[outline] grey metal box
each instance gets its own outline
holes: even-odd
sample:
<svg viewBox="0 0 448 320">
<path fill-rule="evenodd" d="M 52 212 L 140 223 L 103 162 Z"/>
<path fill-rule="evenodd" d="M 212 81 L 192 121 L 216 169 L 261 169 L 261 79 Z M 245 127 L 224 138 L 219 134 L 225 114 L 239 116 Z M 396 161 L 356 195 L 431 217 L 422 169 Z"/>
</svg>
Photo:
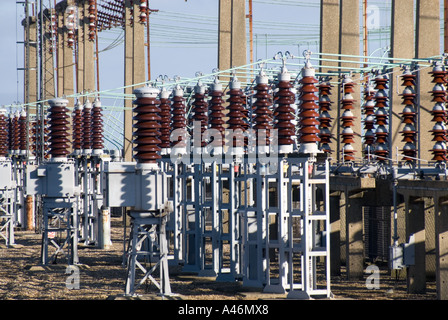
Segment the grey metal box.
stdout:
<svg viewBox="0 0 448 320">
<path fill-rule="evenodd" d="M 1 161 L 0 164 L 0 190 L 5 190 L 10 189 L 13 187 L 12 170 L 11 162 L 9 161 Z"/>
<path fill-rule="evenodd" d="M 131 207 L 135 206 L 136 190 L 136 185 L 135 162 L 106 162 L 104 168 L 107 177 L 106 182 L 106 205 L 110 207 Z"/>
</svg>

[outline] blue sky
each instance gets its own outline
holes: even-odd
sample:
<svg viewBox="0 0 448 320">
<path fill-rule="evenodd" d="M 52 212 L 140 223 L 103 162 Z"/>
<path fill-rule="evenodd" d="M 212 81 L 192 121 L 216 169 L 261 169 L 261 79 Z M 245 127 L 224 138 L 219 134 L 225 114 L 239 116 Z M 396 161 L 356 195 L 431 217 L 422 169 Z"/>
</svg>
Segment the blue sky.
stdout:
<svg viewBox="0 0 448 320">
<path fill-rule="evenodd" d="M 150 8 L 161 10 L 151 16 L 151 63 L 152 77 L 159 75 L 192 77 L 199 71 L 205 74 L 211 73 L 213 68 L 217 68 L 217 34 L 218 0 L 150 0 Z M 319 13 L 319 0 L 301 1 L 254 0 L 254 41 L 258 42 L 254 50 L 254 58 L 272 57 L 278 51 L 295 50 L 294 54 L 298 54 L 297 41 L 303 42 L 301 50 L 309 46 L 316 48 L 318 37 Z M 20 23 L 24 17 L 23 5 L 17 4 L 15 0 L 1 0 L 0 5 L 0 25 L 2 46 L 0 52 L 1 65 L 0 70 L 0 105 L 7 105 L 23 101 L 23 71 L 17 71 L 17 68 L 23 67 L 23 45 L 15 42 L 23 40 L 23 28 Z M 122 74 L 123 45 L 119 45 L 114 48 L 100 53 L 100 73 L 101 89 L 113 89 L 123 85 Z M 120 39 L 120 28 L 100 33 L 100 51 L 105 49 L 116 39 Z M 182 40 L 196 38 L 198 42 L 191 41 L 186 43 Z M 46 6 L 54 0 L 44 0 Z M 294 34 L 292 41 L 288 34 Z M 311 36 L 305 35 L 311 32 Z M 275 34 L 279 35 L 276 40 Z"/>
</svg>

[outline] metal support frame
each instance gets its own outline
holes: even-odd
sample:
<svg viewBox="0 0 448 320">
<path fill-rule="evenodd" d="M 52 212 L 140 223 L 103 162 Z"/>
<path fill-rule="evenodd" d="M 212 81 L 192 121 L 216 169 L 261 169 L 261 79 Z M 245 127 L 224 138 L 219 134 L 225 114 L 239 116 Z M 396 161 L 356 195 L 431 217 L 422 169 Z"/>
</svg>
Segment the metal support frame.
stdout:
<svg viewBox="0 0 448 320">
<path fill-rule="evenodd" d="M 138 288 L 148 280 L 157 287 L 160 296 L 172 296 L 171 288 L 169 279 L 168 258 L 168 249 L 166 235 L 166 230 L 167 216 L 162 214 L 159 217 L 152 212 L 130 211 L 130 215 L 132 219 L 131 228 L 130 246 L 128 250 L 127 275 L 125 289 L 125 294 L 131 296 L 135 295 Z M 152 274 L 159 268 L 159 282 Z M 143 277 L 138 281 L 137 270 L 143 271 Z M 146 267 L 145 263 L 151 265 Z"/>
<path fill-rule="evenodd" d="M 55 264 L 58 255 L 62 254 L 65 258 L 68 265 L 79 264 L 78 249 L 78 218 L 77 209 L 75 205 L 76 201 L 72 198 L 55 198 L 43 197 L 43 224 L 41 261 L 42 265 Z M 50 255 L 49 249 L 52 245 L 56 250 Z"/>
<path fill-rule="evenodd" d="M 5 240 L 5 244 L 8 246 L 14 245 L 15 241 L 14 230 L 16 222 L 15 210 L 16 206 L 16 192 L 17 188 L 16 185 L 16 181 L 13 177 L 12 172 L 12 162 L 9 160 L 0 161 L 0 173 L 3 182 L 0 186 L 0 218 L 1 222 L 0 227 L 0 236 Z"/>
</svg>

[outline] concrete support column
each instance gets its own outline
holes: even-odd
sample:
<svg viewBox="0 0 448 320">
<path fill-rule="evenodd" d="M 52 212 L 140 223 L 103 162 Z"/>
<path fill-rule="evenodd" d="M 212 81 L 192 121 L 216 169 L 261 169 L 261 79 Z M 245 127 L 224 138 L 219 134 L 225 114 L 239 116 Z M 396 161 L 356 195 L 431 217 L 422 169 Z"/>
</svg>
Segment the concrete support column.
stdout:
<svg viewBox="0 0 448 320">
<path fill-rule="evenodd" d="M 363 198 L 363 192 L 358 192 L 354 193 L 346 192 L 347 207 L 346 216 L 346 256 L 347 278 L 349 280 L 357 280 L 363 278 L 364 266 L 364 254 L 363 231 L 363 218 L 362 214 Z"/>
<path fill-rule="evenodd" d="M 218 68 L 221 70 L 226 70 L 234 66 L 239 66 L 247 64 L 247 52 L 246 29 L 246 0 L 219 0 L 219 20 L 218 43 Z"/>
<path fill-rule="evenodd" d="M 447 196 L 442 198 L 437 198 L 435 202 L 436 206 L 435 223 L 436 231 L 435 235 L 436 247 L 436 273 L 437 295 L 438 300 L 448 300 L 448 200 Z"/>
<path fill-rule="evenodd" d="M 330 251 L 330 271 L 332 276 L 339 276 L 341 272 L 341 250 L 340 246 L 341 238 L 340 207 L 340 198 L 341 200 L 340 192 L 336 192 L 330 195 Z"/>
<path fill-rule="evenodd" d="M 124 85 L 127 86 L 131 85 L 133 82 L 133 31 L 131 23 L 131 10 L 132 8 L 130 0 L 125 0 L 125 33 L 124 58 L 125 58 L 124 65 Z M 132 161 L 132 154 L 133 156 L 132 147 L 132 99 L 127 99 L 125 96 L 124 105 L 124 133 L 123 156 L 126 161 Z M 123 90 L 125 95 L 132 95 L 132 88 L 127 87 Z"/>
<path fill-rule="evenodd" d="M 409 238 L 413 233 L 415 241 L 415 264 L 408 267 L 407 270 L 407 285 L 409 293 L 423 293 L 426 288 L 426 281 L 425 258 L 426 253 L 425 246 L 425 198 L 421 197 L 411 197 L 407 196 L 405 199 L 407 211 L 406 220 L 406 242 L 409 242 Z"/>
<path fill-rule="evenodd" d="M 415 56 L 415 51 L 414 40 L 415 36 L 414 27 L 414 0 L 392 0 L 391 37 L 391 56 L 397 58 L 413 59 Z M 401 77 L 395 77 L 402 74 L 401 68 L 394 68 L 393 74 L 390 78 L 391 107 L 390 118 L 390 132 L 393 134 L 390 138 L 393 146 L 398 146 L 399 154 L 405 143 L 401 141 L 403 137 L 399 132 L 403 130 L 402 118 L 400 114 L 403 110 L 402 99 L 399 95 L 404 89 Z M 396 159 L 396 148 L 390 151 L 390 158 Z M 399 63 L 402 61 L 394 60 L 393 63 Z M 398 158 L 401 160 L 402 156 Z"/>
<path fill-rule="evenodd" d="M 416 46 L 415 50 L 416 58 L 426 58 L 438 55 L 440 54 L 440 11 L 439 0 L 417 0 L 417 5 Z M 431 130 L 433 126 L 431 112 L 434 104 L 430 93 L 433 87 L 432 78 L 428 72 L 432 69 L 426 69 L 420 72 L 420 128 L 416 128 L 420 135 L 420 155 L 423 160 L 432 160 L 431 150 L 434 144 L 432 133 L 428 131 Z"/>
<path fill-rule="evenodd" d="M 320 53 L 339 54 L 340 28 L 340 9 L 339 0 L 321 0 L 320 15 Z M 330 115 L 334 120 L 330 129 L 332 136 L 330 147 L 331 148 L 333 157 L 335 157 L 338 149 L 339 134 L 337 121 L 338 117 L 337 99 L 339 94 L 335 91 L 339 89 L 335 86 L 332 98 L 334 104 L 330 112 Z M 325 65 L 338 67 L 338 62 L 326 61 Z M 327 73 L 333 69 L 329 68 L 321 68 L 320 72 Z M 321 58 L 326 59 L 334 59 L 335 56 L 321 55 Z M 333 78 L 332 81 L 337 81 L 337 78 Z M 337 72 L 337 69 L 332 70 Z"/>
<path fill-rule="evenodd" d="M 44 33 L 43 56 L 43 69 L 44 74 L 43 85 L 43 100 L 54 98 L 56 96 L 54 59 L 55 47 L 51 48 L 55 43 L 55 39 L 52 38 L 52 35 L 49 30 L 50 30 L 51 19 L 55 13 L 54 9 L 44 9 L 44 29 L 46 32 Z"/>
<path fill-rule="evenodd" d="M 63 95 L 63 90 L 64 68 L 64 60 L 63 49 L 65 45 L 64 42 L 64 12 L 61 8 L 57 8 L 57 41 L 56 56 L 57 90 L 57 96 L 60 97 Z"/>
<path fill-rule="evenodd" d="M 64 27 L 63 48 L 63 53 L 62 51 L 63 57 L 63 87 L 62 94 L 66 96 L 73 95 L 75 90 L 74 83 L 74 59 L 73 48 L 69 47 L 67 42 L 68 38 L 67 28 Z M 69 100 L 68 106 L 74 106 L 74 98 L 67 98 L 68 102 Z M 68 14 L 64 7 L 63 19 L 64 22 L 67 21 Z"/>
<path fill-rule="evenodd" d="M 125 0 L 125 55 L 124 80 L 124 85 L 127 86 L 133 85 L 145 82 L 146 66 L 144 42 L 145 38 L 145 25 L 139 22 L 139 16 L 140 12 L 138 4 L 134 1 L 133 6 L 130 0 Z M 123 154 L 125 161 L 132 161 L 133 154 L 132 135 L 133 130 L 132 129 L 132 98 L 125 99 L 124 104 L 124 143 Z M 132 95 L 134 87 L 124 88 L 124 93 L 127 95 Z M 131 7 L 133 10 L 133 21 L 131 25 Z"/>
<path fill-rule="evenodd" d="M 359 22 L 360 6 L 359 0 L 345 0 L 340 2 L 340 10 L 339 53 L 346 55 L 360 55 L 360 24 Z M 356 152 L 355 157 L 362 158 L 362 146 L 361 135 L 362 129 L 361 102 L 360 93 L 362 88 L 358 85 L 354 87 L 355 92 L 354 92 L 353 96 L 356 101 L 353 103 L 354 108 L 352 111 L 354 117 L 355 117 L 353 130 L 355 134 L 355 142 L 351 144 Z M 338 128 L 337 133 L 337 137 L 338 141 L 336 150 L 337 154 L 333 154 L 334 159 L 342 160 L 342 149 L 340 123 L 337 123 Z M 358 68 L 362 64 L 356 63 L 341 63 L 338 64 L 342 67 L 351 67 Z M 337 118 L 334 120 L 340 122 L 340 117 L 342 113 L 340 108 L 337 108 Z M 342 98 L 341 92 L 343 86 L 339 86 L 339 102 Z"/>
<path fill-rule="evenodd" d="M 24 38 L 25 42 L 24 67 L 25 65 L 24 76 L 24 102 L 29 103 L 34 102 L 38 100 L 37 91 L 38 86 L 37 83 L 37 20 L 35 16 L 30 16 L 26 22 L 25 18 L 22 22 L 22 24 L 25 28 L 25 34 Z M 28 31 L 26 26 L 28 25 Z"/>
<path fill-rule="evenodd" d="M 75 84 L 77 94 L 84 91 L 84 50 L 85 36 L 86 36 L 85 32 L 86 14 L 84 8 L 85 4 L 81 1 L 78 1 L 77 4 L 79 21 L 80 23 L 77 32 L 77 37 L 78 41 L 77 41 L 76 62 L 76 70 L 75 68 L 76 76 L 76 86 Z"/>
<path fill-rule="evenodd" d="M 83 65 L 83 72 L 82 87 L 83 91 L 91 92 L 96 91 L 95 78 L 95 49 L 95 40 L 89 40 L 89 5 L 88 1 L 84 1 L 83 8 L 84 12 L 83 27 L 83 37 L 82 41 L 83 53 L 82 55 L 83 59 L 82 67 Z"/>
</svg>

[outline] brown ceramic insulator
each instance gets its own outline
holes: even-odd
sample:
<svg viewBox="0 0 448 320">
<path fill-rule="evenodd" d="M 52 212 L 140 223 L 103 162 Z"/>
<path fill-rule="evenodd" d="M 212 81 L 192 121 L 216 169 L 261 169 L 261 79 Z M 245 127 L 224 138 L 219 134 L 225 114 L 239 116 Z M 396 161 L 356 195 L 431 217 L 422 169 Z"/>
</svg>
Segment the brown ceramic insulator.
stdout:
<svg viewBox="0 0 448 320">
<path fill-rule="evenodd" d="M 228 119 L 227 121 L 228 129 L 232 131 L 233 136 L 232 147 L 238 147 L 236 146 L 242 147 L 244 143 L 244 132 L 246 124 L 244 120 L 245 116 L 243 93 L 240 83 L 235 77 L 229 84 L 230 89 L 228 93 L 229 98 L 227 99 L 228 105 L 227 110 L 228 108 Z"/>
<path fill-rule="evenodd" d="M 82 145 L 82 149 L 87 150 L 91 150 L 92 148 L 92 105 L 89 100 L 87 100 L 83 107 L 83 114 L 82 118 L 83 128 Z"/>
<path fill-rule="evenodd" d="M 183 96 L 183 90 L 178 86 L 174 91 L 172 101 L 172 109 L 171 126 L 173 130 L 180 129 L 186 132 L 187 128 L 186 113 L 185 99 Z M 179 136 L 176 140 L 171 142 L 171 147 L 186 147 L 186 136 Z"/>
<path fill-rule="evenodd" d="M 104 146 L 104 140 L 103 131 L 104 133 L 103 124 L 103 118 L 102 111 L 103 111 L 100 100 L 99 99 L 95 99 L 95 100 L 92 107 L 92 148 L 94 150 L 103 150 Z"/>
<path fill-rule="evenodd" d="M 273 112 L 272 108 L 273 102 L 273 96 L 269 92 L 270 87 L 266 76 L 260 74 L 257 79 L 257 84 L 254 88 L 256 92 L 255 91 L 254 97 L 256 100 L 253 105 L 254 111 L 253 110 L 254 118 L 254 125 L 253 127 L 256 133 L 257 141 L 258 145 L 270 146 L 271 131 L 273 128 Z M 261 137 L 260 136 L 263 129 L 265 132 L 265 142 L 260 142 Z"/>
<path fill-rule="evenodd" d="M 160 125 L 161 123 L 160 134 L 161 132 L 160 139 L 161 143 L 159 144 L 159 148 L 166 149 L 170 148 L 170 144 L 171 124 L 170 126 L 171 118 L 171 101 L 169 98 L 169 92 L 163 89 L 160 96 L 160 106 L 159 104 L 160 111 L 159 115 L 161 118 Z"/>
<path fill-rule="evenodd" d="M 327 153 L 332 153 L 330 146 L 331 140 L 333 136 L 330 129 L 333 118 L 331 118 L 330 114 L 332 102 L 330 97 L 331 93 L 332 86 L 329 81 L 330 79 L 322 82 L 318 85 L 319 91 L 319 124 L 320 122 L 319 131 L 320 129 L 319 138 L 321 139 L 320 144 L 320 149 Z"/>
<path fill-rule="evenodd" d="M 139 22 L 142 23 L 146 23 L 147 19 L 147 9 L 146 0 L 140 0 L 139 8 L 140 12 L 139 17 Z"/>
<path fill-rule="evenodd" d="M 300 81 L 301 85 L 299 93 L 299 140 L 300 144 L 321 142 L 319 136 L 320 131 L 318 126 L 320 125 L 318 118 L 319 118 L 318 108 L 317 102 L 320 98 L 315 94 L 319 91 L 315 84 L 319 81 L 315 77 L 309 76 L 304 76 Z"/>
<path fill-rule="evenodd" d="M 95 11 L 96 11 L 95 5 L 96 1 L 94 0 L 89 0 L 89 6 L 88 10 L 89 14 L 89 41 L 94 41 L 95 39 L 96 19 Z"/>
<path fill-rule="evenodd" d="M 26 152 L 27 148 L 28 137 L 27 132 L 27 121 L 26 114 L 24 111 L 20 113 L 18 121 L 19 127 L 19 150 L 24 151 Z"/>
<path fill-rule="evenodd" d="M 378 74 L 374 80 L 375 84 L 375 88 L 377 91 L 375 95 L 375 104 L 376 110 L 375 115 L 377 128 L 375 134 L 376 140 L 376 144 L 375 153 L 378 157 L 377 159 L 380 161 L 384 161 L 389 153 L 388 146 L 387 144 L 389 140 L 389 133 L 387 128 L 388 122 L 388 111 L 386 110 L 389 99 L 387 93 L 386 89 L 388 89 L 388 77 Z"/>
<path fill-rule="evenodd" d="M 211 98 L 209 102 L 209 108 L 210 112 L 209 117 L 209 124 L 210 128 L 219 131 L 220 135 L 213 135 L 211 143 L 214 147 L 221 147 L 225 144 L 224 137 L 224 133 L 225 129 L 224 126 L 225 122 L 224 118 L 225 116 L 224 112 L 225 108 L 223 104 L 224 104 L 222 85 L 216 80 L 211 86 L 209 95 Z"/>
<path fill-rule="evenodd" d="M 74 150 L 80 150 L 82 149 L 83 129 L 83 106 L 78 102 L 74 109 L 73 115 L 72 118 L 72 129 L 73 127 L 72 138 L 73 143 L 72 145 Z"/>
<path fill-rule="evenodd" d="M 37 156 L 38 140 L 36 134 L 37 136 L 38 130 L 38 124 L 36 120 L 30 120 L 30 147 L 31 153 L 35 156 Z"/>
<path fill-rule="evenodd" d="M 402 85 L 406 87 L 403 92 L 400 96 L 402 97 L 404 108 L 400 114 L 402 118 L 402 122 L 404 126 L 403 130 L 399 132 L 403 137 L 402 142 L 406 143 L 401 151 L 404 155 L 402 160 L 406 162 L 414 162 L 417 155 L 416 143 L 417 133 L 415 126 L 416 119 L 415 104 L 415 99 L 416 95 L 414 89 L 415 84 L 416 86 L 416 75 L 411 73 L 406 69 L 404 73 L 401 77 L 402 79 Z"/>
<path fill-rule="evenodd" d="M 193 105 L 193 110 L 192 122 L 200 122 L 201 133 L 201 137 L 200 146 L 204 148 L 207 144 L 207 140 L 203 138 L 208 126 L 208 104 L 206 100 L 205 88 L 202 87 L 202 84 L 198 84 L 195 88 L 195 93 L 193 97 L 194 98 Z"/>
<path fill-rule="evenodd" d="M 243 101 L 243 111 L 242 111 L 244 115 L 244 124 L 243 126 L 244 130 L 247 130 L 250 126 L 251 121 L 250 120 L 249 108 L 247 104 L 247 97 L 246 93 L 243 92 L 241 97 Z"/>
<path fill-rule="evenodd" d="M 157 98 L 159 93 L 158 89 L 151 87 L 143 87 L 145 88 L 136 89 L 134 92 L 137 98 L 133 103 L 137 106 L 132 110 L 135 114 L 133 118 L 134 122 L 133 142 L 135 146 L 133 150 L 135 151 L 134 157 L 138 163 L 157 163 L 157 160 L 161 158 L 160 153 L 161 149 L 159 146 L 161 142 L 160 138 L 161 118 L 159 115 L 160 111 L 160 102 Z"/>
<path fill-rule="evenodd" d="M 50 107 L 48 111 L 50 112 L 49 119 L 49 152 L 52 158 L 66 157 L 69 153 L 69 141 L 68 137 L 69 133 L 69 120 L 68 122 L 69 115 L 67 114 L 69 111 L 67 107 L 68 101 L 67 99 L 57 99 L 49 100 Z"/>
<path fill-rule="evenodd" d="M 14 117 L 12 113 L 10 113 L 8 119 L 8 149 L 11 153 L 12 155 L 14 144 Z"/>
<path fill-rule="evenodd" d="M 446 84 L 446 77 L 447 73 L 444 67 L 440 62 L 437 61 L 433 63 L 433 68 L 430 73 L 433 79 L 432 82 L 435 84 L 431 92 L 432 96 L 432 100 L 435 104 L 431 112 L 433 117 L 432 121 L 435 122 L 432 130 L 430 130 L 433 136 L 432 141 L 436 142 L 432 150 L 433 156 L 433 160 L 438 162 L 447 160 L 447 153 L 446 142 L 448 141 L 447 136 L 446 124 L 448 115 L 446 109 L 445 103 L 447 102 L 447 94 L 445 86 Z"/>
<path fill-rule="evenodd" d="M 12 126 L 13 132 L 12 130 L 13 140 L 13 146 L 12 151 L 13 149 L 15 153 L 18 153 L 20 149 L 20 130 L 19 119 L 19 115 L 20 114 L 16 113 L 13 118 L 12 122 Z"/>
<path fill-rule="evenodd" d="M 291 83 L 289 74 L 285 72 L 279 75 L 280 80 L 277 86 L 278 90 L 276 94 L 276 102 L 277 106 L 275 110 L 274 123 L 274 128 L 278 130 L 278 142 L 279 146 L 291 146 L 294 144 L 295 128 L 293 121 L 295 118 L 294 112 L 296 112 L 292 106 L 295 102 L 295 94 L 292 92 L 293 84 Z"/>
<path fill-rule="evenodd" d="M 354 155 L 357 151 L 353 148 L 352 144 L 355 143 L 355 134 L 353 130 L 354 122 L 355 118 L 352 112 L 354 108 L 354 103 L 355 101 L 352 95 L 355 91 L 355 83 L 346 75 L 342 81 L 342 95 L 341 106 L 342 112 L 341 123 L 342 131 L 341 136 L 344 147 L 342 148 L 343 158 L 344 161 L 354 161 L 355 159 Z"/>
<path fill-rule="evenodd" d="M 6 157 L 8 154 L 8 121 L 6 117 L 6 110 L 2 109 L 0 111 L 0 157 Z"/>
</svg>

